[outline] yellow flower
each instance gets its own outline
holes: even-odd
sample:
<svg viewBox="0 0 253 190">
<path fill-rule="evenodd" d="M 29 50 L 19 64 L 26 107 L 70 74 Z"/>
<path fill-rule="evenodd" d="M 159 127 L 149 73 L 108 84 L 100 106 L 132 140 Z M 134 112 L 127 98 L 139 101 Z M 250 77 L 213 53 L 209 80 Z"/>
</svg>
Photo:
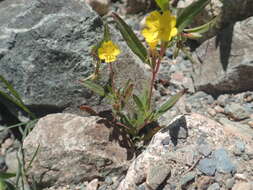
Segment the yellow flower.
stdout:
<svg viewBox="0 0 253 190">
<path fill-rule="evenodd" d="M 101 46 L 98 50 L 98 55 L 101 60 L 105 60 L 106 63 L 114 62 L 115 61 L 117 56 L 120 54 L 120 50 L 116 44 L 115 44 L 111 41 L 107 41 L 103 42 Z"/>
<path fill-rule="evenodd" d="M 145 38 L 147 43 L 148 43 L 151 48 L 155 48 L 157 44 L 161 41 L 170 41 L 172 38 L 173 37 L 177 35 L 176 21 L 176 17 L 172 15 L 171 15 L 170 11 L 166 10 L 161 14 L 157 11 L 155 11 L 151 12 L 149 16 L 147 16 L 145 24 L 146 24 L 146 28 L 144 30 L 143 28 L 142 34 Z"/>
</svg>

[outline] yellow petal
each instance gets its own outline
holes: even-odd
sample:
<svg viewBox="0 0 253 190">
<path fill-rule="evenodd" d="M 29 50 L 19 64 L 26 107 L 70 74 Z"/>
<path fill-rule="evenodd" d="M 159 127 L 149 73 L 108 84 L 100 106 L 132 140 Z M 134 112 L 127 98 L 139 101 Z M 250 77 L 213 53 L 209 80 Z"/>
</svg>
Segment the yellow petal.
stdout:
<svg viewBox="0 0 253 190">
<path fill-rule="evenodd" d="M 171 31 L 170 36 L 171 34 L 171 38 L 172 37 L 176 36 L 178 32 L 177 28 L 173 28 Z"/>
<path fill-rule="evenodd" d="M 171 23 L 171 27 L 174 28 L 176 25 L 176 17 L 175 16 L 171 16 L 170 19 L 171 20 L 170 23 Z"/>
<path fill-rule="evenodd" d="M 151 12 L 149 16 L 147 16 L 145 23 L 148 28 L 155 28 L 159 27 L 159 20 L 161 16 L 159 12 L 158 11 L 155 11 Z"/>
</svg>

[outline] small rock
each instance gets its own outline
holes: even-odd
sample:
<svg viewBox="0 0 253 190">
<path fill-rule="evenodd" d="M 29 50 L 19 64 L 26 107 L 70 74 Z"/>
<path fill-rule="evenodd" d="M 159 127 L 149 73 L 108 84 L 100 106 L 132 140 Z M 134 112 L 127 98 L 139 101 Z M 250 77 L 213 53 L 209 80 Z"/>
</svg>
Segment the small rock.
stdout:
<svg viewBox="0 0 253 190">
<path fill-rule="evenodd" d="M 191 172 L 182 177 L 182 179 L 180 181 L 180 185 L 183 186 L 187 185 L 188 183 L 193 181 L 195 178 L 196 173 L 195 172 Z"/>
<path fill-rule="evenodd" d="M 216 168 L 216 163 L 213 159 L 209 159 L 205 158 L 205 159 L 200 160 L 197 167 L 201 172 L 209 176 L 213 176 L 215 174 Z"/>
<path fill-rule="evenodd" d="M 236 173 L 235 176 L 236 179 L 241 180 L 247 181 L 247 176 L 243 175 L 245 174 L 240 173 Z"/>
<path fill-rule="evenodd" d="M 220 113 L 224 113 L 224 108 L 220 107 L 222 106 L 216 105 L 214 108 L 216 112 Z"/>
<path fill-rule="evenodd" d="M 217 171 L 221 172 L 222 173 L 234 173 L 236 169 L 234 164 L 231 162 L 228 154 L 226 150 L 222 148 L 221 149 L 215 150 L 213 154 L 214 159 L 216 163 L 216 167 Z"/>
<path fill-rule="evenodd" d="M 109 10 L 110 5 L 110 1 L 108 0 L 85 0 L 87 4 L 89 4 L 98 14 L 102 16 L 103 15 L 107 14 Z"/>
<path fill-rule="evenodd" d="M 167 165 L 169 164 L 161 163 L 157 163 L 156 161 L 155 165 L 151 165 L 149 168 L 147 176 L 146 182 L 152 189 L 156 189 L 159 185 L 163 183 L 163 182 L 167 177 L 170 173 L 171 171 L 169 166 Z"/>
<path fill-rule="evenodd" d="M 248 124 L 252 129 L 253 127 L 253 120 L 250 120 L 248 123 Z"/>
<path fill-rule="evenodd" d="M 226 103 L 227 104 L 229 96 L 228 98 L 228 95 L 220 95 L 217 100 L 217 102 L 220 106 L 225 107 Z"/>
<path fill-rule="evenodd" d="M 12 152 L 7 152 L 5 157 L 5 161 L 8 168 L 8 170 L 6 171 L 11 172 L 15 173 L 18 169 L 18 164 L 17 155 L 17 151 L 10 151 Z"/>
<path fill-rule="evenodd" d="M 113 182 L 112 178 L 108 176 L 108 177 L 105 178 L 105 182 L 109 185 L 113 184 Z"/>
<path fill-rule="evenodd" d="M 235 144 L 233 153 L 237 156 L 238 156 L 242 155 L 245 151 L 245 144 L 241 141 L 236 141 Z"/>
<path fill-rule="evenodd" d="M 253 189 L 253 185 L 252 184 L 247 182 L 242 182 L 241 181 L 237 182 L 233 187 L 232 190 L 252 190 Z"/>
<path fill-rule="evenodd" d="M 248 118 L 250 114 L 248 112 L 244 107 L 239 104 L 235 103 L 230 103 L 232 104 L 227 104 L 225 107 L 225 113 L 227 114 L 235 120 L 242 120 Z"/>
<path fill-rule="evenodd" d="M 13 139 L 9 138 L 7 138 L 2 145 L 2 149 L 7 150 L 8 149 L 13 145 L 14 141 Z"/>
<path fill-rule="evenodd" d="M 216 110 L 211 108 L 207 108 L 207 111 L 210 116 L 215 116 L 216 114 Z"/>
<path fill-rule="evenodd" d="M 234 178 L 231 178 L 226 180 L 225 185 L 227 189 L 231 189 L 233 186 L 235 182 Z"/>
<path fill-rule="evenodd" d="M 86 190 L 97 190 L 98 186 L 98 179 L 95 179 L 93 180 L 87 185 Z"/>
<path fill-rule="evenodd" d="M 207 190 L 220 190 L 220 185 L 217 183 L 213 183 L 213 184 L 209 186 Z"/>
<path fill-rule="evenodd" d="M 205 156 L 207 156 L 211 154 L 212 150 L 210 146 L 206 144 L 203 144 L 199 146 L 198 149 L 199 153 L 200 153 Z"/>
<path fill-rule="evenodd" d="M 198 178 L 196 182 L 197 186 L 197 190 L 206 190 L 209 186 L 212 182 L 213 184 L 214 179 L 212 177 L 206 176 L 202 176 Z"/>
</svg>

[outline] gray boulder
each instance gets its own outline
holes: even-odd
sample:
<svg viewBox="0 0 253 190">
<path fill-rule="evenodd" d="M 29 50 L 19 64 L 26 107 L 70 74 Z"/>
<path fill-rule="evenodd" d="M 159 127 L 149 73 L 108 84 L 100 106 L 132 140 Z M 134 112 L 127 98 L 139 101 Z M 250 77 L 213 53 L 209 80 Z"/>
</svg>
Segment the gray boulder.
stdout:
<svg viewBox="0 0 253 190">
<path fill-rule="evenodd" d="M 103 179 L 107 176 L 113 177 L 122 175 L 127 170 L 129 162 L 133 155 L 130 147 L 125 144 L 124 137 L 117 137 L 121 134 L 116 130 L 118 129 L 108 125 L 98 117 L 83 117 L 70 114 L 58 114 L 52 114 L 40 119 L 31 133 L 24 139 L 25 158 L 27 165 L 32 158 L 38 146 L 39 146 L 39 150 L 35 160 L 32 165 L 32 167 L 29 171 L 30 177 L 33 177 L 41 187 L 56 187 L 64 185 L 79 184 L 86 181 L 90 181 L 96 178 Z"/>
<path fill-rule="evenodd" d="M 80 84 L 77 80 L 85 78 L 93 72 L 93 61 L 90 53 L 91 47 L 97 43 L 103 37 L 103 28 L 102 21 L 98 15 L 88 6 L 81 0 L 4 0 L 0 2 L 0 75 L 3 75 L 14 87 L 18 92 L 27 106 L 39 111 L 48 113 L 53 110 L 57 111 L 70 107 L 75 108 L 81 104 L 95 105 L 99 104 L 98 98 Z M 130 78 L 139 87 L 143 85 L 147 80 L 146 70 L 140 65 L 140 61 L 120 39 L 120 34 L 114 31 L 112 31 L 114 39 L 118 43 L 122 51 L 117 64 L 115 66 L 119 71 L 116 76 L 119 81 L 125 82 Z M 105 76 L 102 82 L 106 82 Z"/>
<path fill-rule="evenodd" d="M 218 36 L 211 39 L 203 43 L 196 51 L 195 55 L 196 55 L 195 59 L 198 63 L 194 65 L 194 72 L 193 76 L 196 89 L 201 90 L 214 95 L 218 95 L 224 93 L 229 93 L 240 92 L 248 90 L 253 90 L 253 77 L 252 79 L 253 71 L 253 54 L 252 56 L 253 48 L 252 34 L 253 30 L 253 16 L 241 22 L 237 22 L 233 27 L 232 25 L 221 32 Z"/>
</svg>

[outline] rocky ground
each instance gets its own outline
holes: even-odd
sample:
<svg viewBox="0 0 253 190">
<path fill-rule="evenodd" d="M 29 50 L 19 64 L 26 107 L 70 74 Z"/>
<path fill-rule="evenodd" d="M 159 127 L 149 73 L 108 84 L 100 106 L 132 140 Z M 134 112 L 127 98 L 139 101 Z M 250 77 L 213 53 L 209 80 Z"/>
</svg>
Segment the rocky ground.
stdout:
<svg viewBox="0 0 253 190">
<path fill-rule="evenodd" d="M 20 73 L 26 77 L 8 75 L 8 79 L 13 81 L 28 105 L 36 105 L 34 110 L 45 108 L 45 112 L 37 112 L 43 116 L 49 113 L 57 113 L 41 118 L 35 128 L 25 140 L 24 144 L 28 161 L 36 148 L 40 143 L 41 149 L 31 171 L 36 180 L 44 176 L 40 185 L 45 189 L 118 190 L 253 190 L 253 77 L 252 36 L 253 28 L 252 5 L 246 0 L 240 3 L 240 17 L 236 17 L 237 13 L 232 2 L 233 22 L 228 23 L 229 11 L 224 11 L 222 24 L 223 28 L 218 34 L 213 31 L 209 36 L 216 36 L 202 43 L 192 52 L 193 58 L 198 63 L 194 64 L 181 52 L 176 59 L 172 59 L 173 53 L 171 49 L 167 50 L 165 59 L 162 64 L 156 84 L 156 92 L 155 99 L 157 106 L 183 88 L 187 88 L 188 92 L 175 106 L 159 119 L 159 124 L 165 128 L 157 133 L 141 154 L 135 156 L 131 147 L 124 143 L 124 137 L 111 134 L 118 134 L 105 121 L 97 117 L 83 117 L 73 114 L 73 106 L 66 109 L 69 113 L 60 113 L 65 109 L 65 105 L 77 105 L 88 102 L 94 105 L 97 99 L 91 98 L 91 94 L 86 91 L 79 91 L 80 87 L 74 81 L 80 76 L 87 75 L 88 71 L 83 72 L 80 68 L 84 67 L 91 72 L 91 65 L 85 63 L 89 61 L 87 47 L 92 44 L 94 35 L 97 39 L 97 33 L 102 31 L 99 21 L 90 19 L 97 16 L 84 6 L 83 9 L 91 14 L 87 16 L 74 6 L 65 3 L 66 9 L 70 10 L 69 15 L 79 12 L 75 15 L 76 21 L 64 21 L 74 27 L 74 31 L 63 30 L 52 32 L 49 27 L 59 24 L 57 18 L 50 23 L 39 23 L 45 26 L 45 31 L 35 27 L 24 32 L 15 30 L 10 31 L 10 27 L 17 27 L 19 17 L 15 17 L 17 23 L 6 20 L 0 20 L 4 27 L 0 28 L 0 40 L 0 60 L 1 66 L 0 74 L 13 70 L 21 58 L 25 59 L 27 55 L 22 49 L 23 46 L 31 56 L 20 65 Z M 0 129 L 5 129 L 0 132 L 0 170 L 14 172 L 18 170 L 16 155 L 20 142 L 17 138 L 17 131 L 5 130 L 6 126 L 14 124 L 27 118 L 14 109 L 5 109 L 10 104 L 1 104 L 0 111 Z M 118 11 L 132 27 L 139 36 L 141 28 L 140 20 L 144 18 L 146 11 L 154 5 L 148 1 L 129 1 L 122 2 L 94 1 L 89 2 L 101 16 L 106 16 L 111 11 Z M 139 69 L 139 73 L 134 73 L 129 77 L 144 81 L 148 79 L 146 75 L 138 79 L 139 74 L 147 71 L 141 67 L 139 61 L 126 48 L 126 54 L 121 57 L 125 65 L 130 65 L 124 72 Z M 33 69 L 35 59 L 41 64 L 54 60 L 58 63 L 60 57 L 68 65 L 55 73 L 50 71 L 56 68 L 49 65 Z M 27 87 L 18 84 L 28 84 L 37 72 L 37 80 L 52 78 L 52 84 L 45 83 Z M 62 75 L 60 79 L 72 81 L 75 85 L 70 88 L 63 86 L 57 89 L 54 85 L 61 82 L 58 78 L 52 77 L 58 72 Z M 6 0 L 0 2 L 0 13 L 7 17 L 9 13 L 7 9 L 1 9 L 1 5 L 10 8 Z M 212 45 L 218 36 L 220 41 L 219 49 L 214 49 Z M 76 65 L 63 57 L 68 55 L 79 63 Z M 35 0 L 31 0 L 30 8 L 23 6 L 24 10 L 32 10 Z M 49 40 L 42 38 L 44 34 L 50 35 L 56 34 Z M 26 11 L 27 15 L 36 15 L 36 11 Z M 79 44 L 78 40 L 88 39 L 86 44 Z M 60 16 L 68 19 L 63 8 Z M 47 68 L 49 72 L 44 75 L 38 74 L 44 72 L 43 68 Z M 57 7 L 58 1 L 51 1 L 53 6 Z M 30 65 L 29 70 L 24 70 L 26 64 Z M 221 11 L 217 2 L 217 14 Z M 33 52 L 30 44 L 36 44 Z M 43 100 L 36 98 L 40 96 L 46 96 Z M 87 33 L 95 28 L 96 33 Z M 123 48 L 127 47 L 119 39 Z M 26 26 L 35 24 L 29 21 Z M 73 39 L 67 36 L 74 33 Z M 47 52 L 39 57 L 40 52 Z M 74 97 L 70 97 L 72 93 L 76 93 Z M 41 6 L 35 6 L 37 11 Z M 57 44 L 57 38 L 62 40 Z M 68 68 L 74 66 L 74 71 Z M 48 19 L 47 15 L 40 16 Z M 18 4 L 13 0 L 11 4 Z M 13 42 L 17 44 L 9 47 Z M 126 76 L 122 73 L 121 79 Z M 7 62 L 12 63 L 6 67 Z M 20 11 L 14 10 L 13 14 Z M 19 57 L 15 60 L 12 56 Z M 194 42 L 190 42 L 191 48 Z M 131 15 L 127 13 L 136 13 Z"/>
</svg>

